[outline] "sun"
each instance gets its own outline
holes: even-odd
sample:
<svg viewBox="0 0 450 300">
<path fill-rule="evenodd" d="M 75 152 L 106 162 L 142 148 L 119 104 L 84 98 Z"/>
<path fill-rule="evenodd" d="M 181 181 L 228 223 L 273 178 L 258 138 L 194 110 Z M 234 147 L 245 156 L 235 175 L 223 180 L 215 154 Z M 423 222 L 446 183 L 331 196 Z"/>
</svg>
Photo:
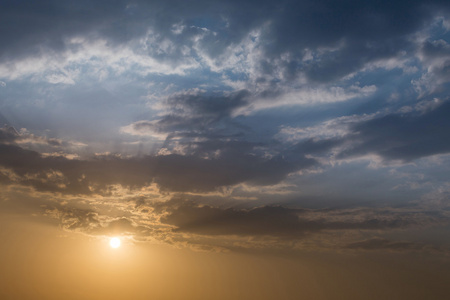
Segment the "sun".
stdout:
<svg viewBox="0 0 450 300">
<path fill-rule="evenodd" d="M 116 248 L 120 247 L 121 243 L 121 240 L 119 238 L 115 237 L 111 238 L 109 243 L 112 248 Z"/>
</svg>

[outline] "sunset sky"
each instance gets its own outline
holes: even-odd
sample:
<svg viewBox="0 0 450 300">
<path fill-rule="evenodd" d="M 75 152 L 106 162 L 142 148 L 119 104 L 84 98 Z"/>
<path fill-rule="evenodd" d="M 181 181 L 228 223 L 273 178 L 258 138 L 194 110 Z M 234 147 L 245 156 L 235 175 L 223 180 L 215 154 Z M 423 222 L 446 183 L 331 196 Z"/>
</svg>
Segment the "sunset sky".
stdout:
<svg viewBox="0 0 450 300">
<path fill-rule="evenodd" d="M 259 300 L 282 299 L 445 299 L 450 293 L 450 60 L 450 1 L 280 0 L 153 0 L 76 0 L 0 0 L 0 298 L 8 300 L 75 299 Z M 109 247 L 112 237 L 120 238 L 120 248 Z"/>
</svg>

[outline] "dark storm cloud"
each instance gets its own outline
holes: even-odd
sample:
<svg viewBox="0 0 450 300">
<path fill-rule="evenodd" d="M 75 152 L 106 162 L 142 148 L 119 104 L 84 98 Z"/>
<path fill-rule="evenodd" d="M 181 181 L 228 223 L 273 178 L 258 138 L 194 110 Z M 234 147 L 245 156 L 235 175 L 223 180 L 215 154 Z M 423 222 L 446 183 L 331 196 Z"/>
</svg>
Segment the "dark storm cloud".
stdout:
<svg viewBox="0 0 450 300">
<path fill-rule="evenodd" d="M 267 73 L 281 69 L 285 79 L 295 78 L 298 72 L 305 72 L 310 79 L 323 82 L 339 78 L 359 69 L 368 62 L 397 55 L 400 51 L 409 50 L 411 46 L 408 35 L 418 30 L 437 13 L 446 14 L 449 6 L 447 1 L 332 1 L 251 1 L 190 1 L 188 6 L 184 1 L 135 1 L 131 3 L 124 1 L 47 1 L 43 2 L 2 0 L 0 14 L 0 35 L 2 39 L 0 55 L 3 61 L 14 58 L 19 55 L 37 55 L 46 48 L 57 52 L 65 48 L 67 38 L 81 36 L 89 39 L 106 38 L 112 45 L 124 43 L 145 35 L 149 29 L 155 31 L 155 43 L 159 44 L 165 38 L 174 43 L 170 54 L 151 50 L 151 45 L 146 50 L 154 57 L 176 61 L 181 56 L 183 46 L 192 47 L 193 37 L 203 34 L 200 43 L 201 50 L 213 58 L 221 54 L 228 46 L 238 44 L 252 30 L 264 28 L 260 37 L 264 57 L 260 58 L 260 69 Z M 305 49 L 313 51 L 320 59 L 302 63 Z M 321 48 L 336 48 L 321 54 L 314 50 Z M 173 27 L 176 23 L 182 28 L 179 33 L 174 33 Z M 278 60 L 283 54 L 291 54 L 289 59 Z"/>
<path fill-rule="evenodd" d="M 353 146 L 338 155 L 341 158 L 364 155 L 370 153 L 374 153 L 388 160 L 395 160 L 410 161 L 419 158 L 431 155 L 450 152 L 450 102 L 447 101 L 438 107 L 430 111 L 421 114 L 415 113 L 403 114 L 392 114 L 379 118 L 356 124 L 351 129 L 352 136 L 348 138 L 354 142 Z"/>
<path fill-rule="evenodd" d="M 307 234 L 321 231 L 350 230 L 384 230 L 401 228 L 417 224 L 421 221 L 416 215 L 412 218 L 406 214 L 386 211 L 376 214 L 353 210 L 349 211 L 311 210 L 288 208 L 277 206 L 267 206 L 250 209 L 240 209 L 230 208 L 226 209 L 207 206 L 202 206 L 190 201 L 175 200 L 158 205 L 156 209 L 168 213 L 160 219 L 162 223 L 176 226 L 176 231 L 207 235 L 270 235 L 289 238 L 300 238 Z"/>
</svg>

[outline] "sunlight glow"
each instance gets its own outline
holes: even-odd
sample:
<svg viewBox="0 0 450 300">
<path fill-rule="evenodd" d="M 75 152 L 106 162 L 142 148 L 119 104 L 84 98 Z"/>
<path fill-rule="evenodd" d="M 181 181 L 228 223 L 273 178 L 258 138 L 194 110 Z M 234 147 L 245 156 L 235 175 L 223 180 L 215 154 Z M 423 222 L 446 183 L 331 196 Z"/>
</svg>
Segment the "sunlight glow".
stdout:
<svg viewBox="0 0 450 300">
<path fill-rule="evenodd" d="M 112 238 L 111 237 L 110 243 L 109 243 L 112 248 L 116 248 L 120 247 L 121 243 L 120 239 L 116 237 Z"/>
</svg>

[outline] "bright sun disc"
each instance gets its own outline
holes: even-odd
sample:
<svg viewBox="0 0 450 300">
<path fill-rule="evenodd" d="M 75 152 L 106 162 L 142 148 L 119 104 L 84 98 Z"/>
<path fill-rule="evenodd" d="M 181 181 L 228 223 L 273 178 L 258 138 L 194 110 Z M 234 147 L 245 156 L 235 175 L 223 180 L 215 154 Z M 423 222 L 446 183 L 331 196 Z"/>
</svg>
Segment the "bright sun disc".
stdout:
<svg viewBox="0 0 450 300">
<path fill-rule="evenodd" d="M 120 239 L 115 237 L 116 238 L 111 238 L 110 242 L 110 246 L 113 248 L 117 248 L 120 247 L 121 243 Z"/>
</svg>

